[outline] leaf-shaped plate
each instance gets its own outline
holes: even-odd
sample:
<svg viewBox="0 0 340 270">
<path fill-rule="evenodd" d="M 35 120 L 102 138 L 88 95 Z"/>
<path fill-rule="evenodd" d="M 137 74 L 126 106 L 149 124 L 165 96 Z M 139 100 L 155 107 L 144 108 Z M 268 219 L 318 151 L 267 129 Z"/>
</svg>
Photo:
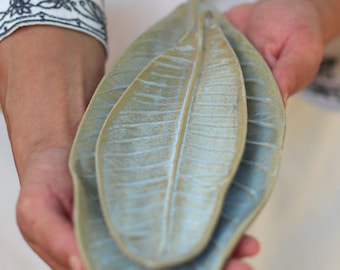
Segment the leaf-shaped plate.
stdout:
<svg viewBox="0 0 340 270">
<path fill-rule="evenodd" d="M 220 218 L 217 229 L 214 233 L 208 248 L 195 260 L 171 269 L 176 270 L 196 270 L 200 269 L 209 270 L 221 269 L 221 266 L 230 253 L 235 244 L 250 221 L 258 212 L 268 196 L 273 186 L 280 158 L 284 129 L 284 115 L 283 108 L 276 83 L 272 77 L 268 68 L 262 58 L 242 35 L 221 18 L 220 22 L 236 53 L 241 58 L 241 65 L 244 70 L 244 75 L 248 80 L 246 88 L 249 104 L 248 112 L 249 116 L 248 129 L 248 140 L 255 139 L 257 134 L 273 133 L 272 138 L 267 143 L 276 145 L 271 152 L 259 146 L 255 147 L 248 144 L 245 150 L 245 159 L 252 159 L 263 156 L 267 157 L 262 164 L 262 168 L 268 168 L 266 173 L 255 166 L 248 166 L 243 163 L 240 168 L 243 172 L 239 172 L 235 178 L 235 183 L 242 183 L 243 175 L 247 181 L 247 186 L 250 193 L 234 187 L 227 195 L 223 213 L 228 215 Z M 76 176 L 75 187 L 75 217 L 77 237 L 87 269 L 116 270 L 145 270 L 145 268 L 135 264 L 124 256 L 110 236 L 106 228 L 102 215 L 95 187 L 95 178 L 86 172 L 94 172 L 93 157 L 94 146 L 91 146 L 91 140 L 87 141 L 85 135 L 82 141 L 89 144 L 88 155 L 76 155 L 70 163 L 76 165 L 72 174 Z M 250 199 L 249 194 L 256 193 L 256 201 Z M 262 112 L 257 115 L 256 107 L 262 107 Z M 245 169 L 251 169 L 245 176 Z M 73 150 L 77 149 L 74 154 L 78 153 L 77 145 Z M 105 85 L 109 86 L 111 82 L 107 81 Z M 92 115 L 89 110 L 86 115 Z M 273 164 L 270 159 L 276 160 Z M 235 209 L 229 208 L 231 204 Z M 163 29 L 168 28 L 163 24 Z M 167 34 L 162 39 L 166 40 Z M 223 16 L 217 13 L 218 17 Z M 83 121 L 87 121 L 86 116 Z M 109 80 L 110 76 L 105 78 Z M 127 62 L 121 61 L 122 64 Z M 250 212 L 251 216 L 247 217 Z"/>
<path fill-rule="evenodd" d="M 182 5 L 169 15 L 141 35 L 127 50 L 114 66 L 104 77 L 97 89 L 82 120 L 71 151 L 69 165 L 74 183 L 74 210 L 75 230 L 79 248 L 85 264 L 88 270 L 93 269 L 112 270 L 112 265 L 115 265 L 115 269 L 128 269 L 123 265 L 115 264 L 115 259 L 113 255 L 115 249 L 114 244 L 107 232 L 101 211 L 98 196 L 94 161 L 95 145 L 102 126 L 107 116 L 116 102 L 137 75 L 152 59 L 173 46 L 180 40 L 193 23 L 188 20 L 190 17 L 190 11 L 186 5 Z M 109 247 L 101 249 L 107 245 Z"/>
<path fill-rule="evenodd" d="M 201 253 L 211 236 L 218 220 L 226 191 L 239 165 L 245 144 L 247 117 L 244 82 L 238 60 L 220 28 L 209 12 L 199 13 L 194 28 L 178 44 L 150 62 L 121 97 L 107 118 L 97 142 L 96 159 L 96 168 L 100 199 L 105 220 L 110 232 L 121 250 L 133 260 L 149 268 L 160 268 L 173 266 L 189 260 Z"/>
</svg>

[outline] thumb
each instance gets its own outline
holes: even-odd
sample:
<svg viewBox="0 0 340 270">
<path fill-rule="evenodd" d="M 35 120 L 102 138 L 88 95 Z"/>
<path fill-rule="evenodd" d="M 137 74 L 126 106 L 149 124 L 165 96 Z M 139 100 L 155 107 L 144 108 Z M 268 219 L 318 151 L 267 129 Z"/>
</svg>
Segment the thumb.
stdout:
<svg viewBox="0 0 340 270">
<path fill-rule="evenodd" d="M 290 96 L 301 90 L 311 82 L 315 76 L 317 72 L 323 56 L 323 48 L 321 38 L 319 41 L 317 37 L 306 34 L 302 32 L 303 33 L 297 33 L 287 40 L 286 44 L 282 48 L 281 52 L 275 56 L 270 51 L 265 53 L 264 57 L 271 66 L 274 75 L 278 83 L 284 102 L 286 102 L 289 96 Z M 276 59 L 273 61 L 268 61 L 268 59 Z"/>
<path fill-rule="evenodd" d="M 243 33 L 246 33 L 248 27 L 250 15 L 252 12 L 254 8 L 254 4 L 252 3 L 245 3 L 236 6 L 225 12 L 225 15 L 229 20 L 237 29 Z"/>
</svg>

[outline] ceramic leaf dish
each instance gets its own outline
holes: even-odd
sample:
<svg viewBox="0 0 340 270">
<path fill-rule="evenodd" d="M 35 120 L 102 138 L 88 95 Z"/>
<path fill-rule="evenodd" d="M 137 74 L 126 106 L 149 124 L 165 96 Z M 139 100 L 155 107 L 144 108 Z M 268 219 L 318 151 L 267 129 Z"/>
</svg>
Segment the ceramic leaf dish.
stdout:
<svg viewBox="0 0 340 270">
<path fill-rule="evenodd" d="M 264 204 L 272 188 L 278 169 L 284 133 L 285 120 L 283 107 L 278 87 L 269 69 L 262 58 L 246 39 L 213 7 L 201 1 L 192 1 L 183 5 L 139 37 L 110 71 L 106 74 L 94 95 L 81 123 L 70 157 L 70 167 L 75 187 L 75 226 L 79 246 L 87 269 L 220 269 L 248 225 Z"/>
</svg>

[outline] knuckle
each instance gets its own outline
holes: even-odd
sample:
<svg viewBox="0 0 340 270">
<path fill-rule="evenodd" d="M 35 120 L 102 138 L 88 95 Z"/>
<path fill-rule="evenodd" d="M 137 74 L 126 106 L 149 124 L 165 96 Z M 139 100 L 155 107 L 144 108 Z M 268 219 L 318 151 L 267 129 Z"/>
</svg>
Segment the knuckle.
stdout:
<svg viewBox="0 0 340 270">
<path fill-rule="evenodd" d="M 34 214 L 39 204 L 39 198 L 36 196 L 25 195 L 21 195 L 18 200 L 16 210 L 16 217 L 18 225 L 22 232 L 25 231 L 25 228 L 34 226 L 35 222 Z"/>
</svg>

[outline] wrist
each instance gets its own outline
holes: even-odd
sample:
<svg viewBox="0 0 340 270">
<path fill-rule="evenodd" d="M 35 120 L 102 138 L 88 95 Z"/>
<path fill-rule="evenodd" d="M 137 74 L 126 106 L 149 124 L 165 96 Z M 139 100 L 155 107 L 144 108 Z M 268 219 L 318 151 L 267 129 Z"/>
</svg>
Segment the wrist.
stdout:
<svg viewBox="0 0 340 270">
<path fill-rule="evenodd" d="M 45 26 L 38 27 L 34 26 L 19 30 L 0 44 L 1 68 L 2 85 L 0 91 L 1 102 L 6 120 L 15 160 L 19 174 L 34 153 L 51 148 L 65 149 L 70 148 L 80 120 L 86 108 L 88 102 L 104 70 L 105 53 L 101 44 L 91 37 L 74 31 Z"/>
<path fill-rule="evenodd" d="M 6 103 L 4 110 L 10 139 L 14 156 L 18 171 L 20 171 L 33 154 L 52 148 L 68 148 L 71 146 L 78 124 L 85 109 L 86 103 L 84 96 L 83 89 L 79 86 L 74 86 L 70 85 L 68 79 L 61 83 L 56 75 L 55 79 L 51 79 L 50 82 L 43 81 L 35 84 L 34 88 L 23 86 L 24 82 L 9 85 L 8 89 L 10 92 L 6 97 Z M 34 90 L 34 95 L 30 92 Z"/>
</svg>

